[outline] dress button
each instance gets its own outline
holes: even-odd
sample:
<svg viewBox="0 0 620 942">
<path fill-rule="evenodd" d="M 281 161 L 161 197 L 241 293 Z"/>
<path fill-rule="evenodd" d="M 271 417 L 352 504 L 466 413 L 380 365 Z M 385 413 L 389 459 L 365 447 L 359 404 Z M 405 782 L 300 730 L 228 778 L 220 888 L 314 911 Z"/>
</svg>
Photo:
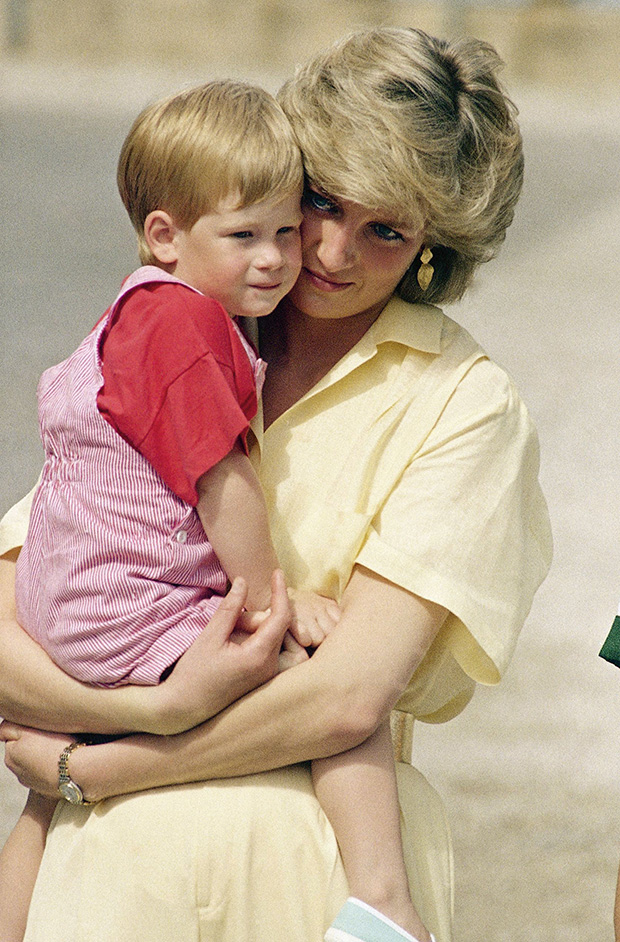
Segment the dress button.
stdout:
<svg viewBox="0 0 620 942">
<path fill-rule="evenodd" d="M 182 544 L 186 543 L 187 539 L 187 532 L 184 530 L 178 530 L 176 533 L 175 538 L 177 542 Z"/>
</svg>

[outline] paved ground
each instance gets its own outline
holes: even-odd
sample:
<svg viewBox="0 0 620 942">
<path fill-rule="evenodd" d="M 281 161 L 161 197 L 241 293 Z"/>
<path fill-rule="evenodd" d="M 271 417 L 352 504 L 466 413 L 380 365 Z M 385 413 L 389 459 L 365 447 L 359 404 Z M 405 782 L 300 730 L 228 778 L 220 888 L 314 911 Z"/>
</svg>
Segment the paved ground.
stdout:
<svg viewBox="0 0 620 942">
<path fill-rule="evenodd" d="M 418 763 L 444 795 L 452 819 L 457 855 L 457 942 L 612 942 L 611 910 L 620 843 L 620 672 L 596 658 L 620 596 L 620 544 L 617 538 L 620 480 L 616 457 L 620 395 L 618 381 L 620 266 L 620 108 L 591 102 L 577 106 L 549 95 L 521 95 L 527 153 L 527 183 L 518 216 L 499 261 L 488 265 L 466 303 L 451 311 L 516 378 L 538 424 L 542 445 L 542 478 L 553 518 L 556 552 L 552 574 L 539 594 L 508 677 L 498 690 L 482 690 L 463 716 L 441 728 L 422 727 L 415 732 Z M 131 114 L 148 97 L 149 81 L 128 85 L 120 76 L 85 81 L 83 76 L 20 73 L 0 69 L 0 185 L 4 208 L 0 239 L 0 449 L 0 510 L 6 509 L 35 479 L 40 458 L 35 425 L 34 388 L 40 371 L 66 354 L 97 318 L 133 261 L 133 240 L 114 192 L 114 163 Z M 0 842 L 16 816 L 21 795 L 8 776 L 0 771 Z"/>
</svg>

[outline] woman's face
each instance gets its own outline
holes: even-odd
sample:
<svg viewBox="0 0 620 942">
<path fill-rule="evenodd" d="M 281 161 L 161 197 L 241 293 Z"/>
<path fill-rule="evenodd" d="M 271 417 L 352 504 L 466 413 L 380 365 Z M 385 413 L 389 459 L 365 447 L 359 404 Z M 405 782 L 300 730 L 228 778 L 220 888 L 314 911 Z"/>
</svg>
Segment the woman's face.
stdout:
<svg viewBox="0 0 620 942">
<path fill-rule="evenodd" d="M 400 224 L 387 213 L 368 209 L 354 202 L 333 197 L 308 188 L 303 198 L 302 247 L 302 271 L 289 296 L 296 309 L 308 316 L 325 319 L 336 319 L 362 315 L 372 318 L 379 314 L 421 248 L 424 236 L 424 227 L 416 229 Z"/>
</svg>

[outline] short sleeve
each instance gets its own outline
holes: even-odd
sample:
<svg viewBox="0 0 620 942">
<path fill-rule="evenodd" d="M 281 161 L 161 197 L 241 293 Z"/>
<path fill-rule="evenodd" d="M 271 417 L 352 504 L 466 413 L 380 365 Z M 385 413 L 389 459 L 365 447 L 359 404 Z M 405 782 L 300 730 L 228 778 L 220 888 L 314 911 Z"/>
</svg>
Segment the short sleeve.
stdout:
<svg viewBox="0 0 620 942">
<path fill-rule="evenodd" d="M 505 671 L 536 590 L 547 572 L 551 557 L 551 538 L 546 505 L 538 484 L 539 452 L 537 437 L 526 409 L 505 372 L 487 360 L 480 360 L 460 382 L 420 452 L 416 455 L 373 522 L 372 529 L 356 561 L 416 594 L 446 607 L 451 613 L 442 631 L 442 640 L 466 675 L 479 682 L 496 683 Z"/>
<path fill-rule="evenodd" d="M 244 444 L 250 421 L 256 411 L 256 388 L 250 360 L 227 314 L 218 303 L 202 296 L 182 285 L 158 283 L 137 288 L 125 298 L 101 344 L 103 384 L 97 399 L 100 412 L 116 431 L 151 463 L 169 487 L 181 498 L 194 506 L 197 502 L 196 485 L 197 479 L 228 454 L 239 439 Z"/>
</svg>

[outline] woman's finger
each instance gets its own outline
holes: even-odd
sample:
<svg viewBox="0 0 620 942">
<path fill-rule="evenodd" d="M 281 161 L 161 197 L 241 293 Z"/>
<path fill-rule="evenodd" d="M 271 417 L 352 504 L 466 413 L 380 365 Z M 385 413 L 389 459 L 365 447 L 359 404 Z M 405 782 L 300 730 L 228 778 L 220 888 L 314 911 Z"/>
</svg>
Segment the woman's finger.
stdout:
<svg viewBox="0 0 620 942">
<path fill-rule="evenodd" d="M 320 644 L 325 638 L 337 625 L 337 619 L 334 618 L 332 612 L 331 612 L 325 608 L 321 608 L 316 614 L 317 624 L 321 634 L 319 642 Z"/>
<path fill-rule="evenodd" d="M 220 606 L 220 610 L 223 606 L 226 610 L 242 612 L 247 598 L 248 588 L 246 581 L 241 577 L 236 577 L 233 581 L 231 587 Z"/>
<path fill-rule="evenodd" d="M 257 645 L 262 645 L 279 650 L 285 634 L 289 627 L 291 620 L 291 612 L 286 584 L 281 570 L 274 570 L 271 581 L 271 603 L 268 615 L 257 628 L 251 640 L 255 641 Z"/>
<path fill-rule="evenodd" d="M 229 591 L 222 601 L 209 623 L 209 631 L 212 636 L 217 635 L 223 639 L 228 638 L 233 631 L 244 609 L 248 590 L 246 581 L 240 577 L 236 577 Z"/>
<path fill-rule="evenodd" d="M 255 611 L 246 611 L 242 612 L 237 621 L 236 625 L 236 629 L 240 632 L 248 634 L 253 634 L 262 623 L 270 614 L 269 610 L 263 611 L 257 610 Z"/>
<path fill-rule="evenodd" d="M 271 580 L 271 614 L 280 619 L 285 618 L 290 620 L 290 606 L 287 588 L 283 571 L 279 569 L 273 572 Z"/>
<path fill-rule="evenodd" d="M 342 614 L 341 609 L 339 605 L 335 600 L 328 598 L 325 599 L 326 606 L 326 610 L 333 624 L 337 624 L 340 620 Z"/>
<path fill-rule="evenodd" d="M 322 639 L 322 634 L 312 614 L 309 618 L 309 613 L 304 613 L 304 618 L 303 623 L 299 616 L 293 621 L 292 629 L 295 640 L 304 648 L 317 646 Z"/>
<path fill-rule="evenodd" d="M 282 648 L 279 655 L 278 669 L 280 673 L 308 660 L 309 656 L 306 650 L 293 636 L 290 631 L 287 631 L 282 642 Z"/>
</svg>

